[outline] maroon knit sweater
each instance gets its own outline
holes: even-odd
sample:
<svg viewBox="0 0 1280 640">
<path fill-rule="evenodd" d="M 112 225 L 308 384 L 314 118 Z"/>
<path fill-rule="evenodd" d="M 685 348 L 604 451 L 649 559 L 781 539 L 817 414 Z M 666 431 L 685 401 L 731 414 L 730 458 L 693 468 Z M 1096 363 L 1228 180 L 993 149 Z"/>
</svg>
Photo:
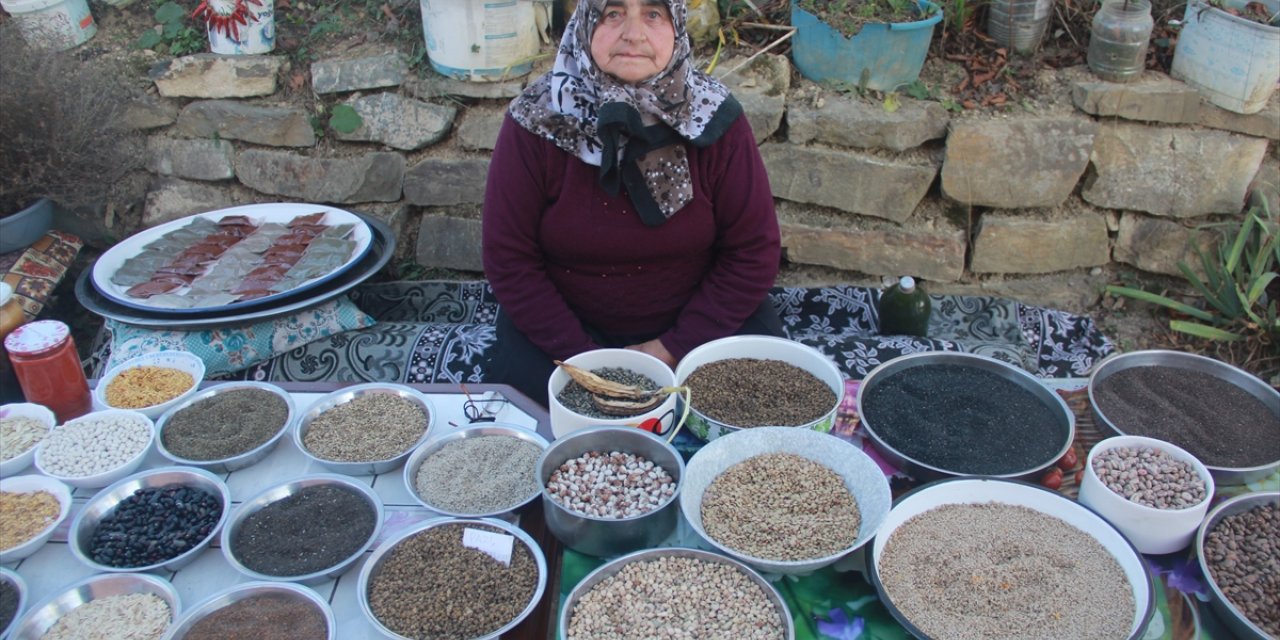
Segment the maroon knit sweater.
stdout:
<svg viewBox="0 0 1280 640">
<path fill-rule="evenodd" d="M 598 184 L 599 170 L 524 129 L 508 115 L 501 129 L 489 169 L 483 213 L 483 258 L 485 273 L 499 302 L 520 331 L 553 358 L 562 359 L 598 347 L 582 328 L 582 322 L 609 336 L 656 335 L 677 360 L 704 342 L 733 334 L 763 301 L 779 270 L 780 236 L 769 182 L 748 122 L 743 115 L 710 148 L 687 148 L 695 198 L 659 227 L 644 226 L 625 192 L 610 197 Z"/>
</svg>

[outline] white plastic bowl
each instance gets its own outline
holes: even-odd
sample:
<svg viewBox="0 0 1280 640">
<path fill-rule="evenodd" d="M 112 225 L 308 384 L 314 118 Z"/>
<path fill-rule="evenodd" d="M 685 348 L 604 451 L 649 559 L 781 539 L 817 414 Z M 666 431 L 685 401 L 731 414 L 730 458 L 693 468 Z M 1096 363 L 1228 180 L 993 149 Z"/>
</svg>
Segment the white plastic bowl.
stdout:
<svg viewBox="0 0 1280 640">
<path fill-rule="evenodd" d="M 1091 508 L 1123 533 L 1142 554 L 1172 553 L 1188 546 L 1208 511 L 1215 488 L 1213 476 L 1203 463 L 1187 451 L 1168 442 L 1142 436 L 1117 436 L 1102 440 L 1091 449 L 1085 464 L 1078 497 L 1080 503 Z M 1206 483 L 1205 497 L 1193 507 L 1179 509 L 1160 509 L 1136 503 L 1113 491 L 1104 484 L 1094 470 L 1093 461 L 1105 451 L 1121 447 L 1136 448 L 1148 447 L 1165 452 L 1174 458 L 1189 463 Z"/>
<path fill-rule="evenodd" d="M 759 427 L 734 432 L 713 440 L 694 454 L 687 466 L 679 499 L 684 518 L 696 532 L 716 549 L 762 572 L 797 575 L 807 574 L 834 563 L 867 543 L 876 535 L 889 513 L 892 499 L 888 480 L 875 462 L 857 446 L 830 434 L 788 427 Z M 758 558 L 724 545 L 710 537 L 703 528 L 701 510 L 703 495 L 715 479 L 731 467 L 752 457 L 775 453 L 792 453 L 819 463 L 839 474 L 856 501 L 860 516 L 859 534 L 852 543 L 838 552 L 824 557 L 793 561 L 781 561 Z"/>
<path fill-rule="evenodd" d="M 0 581 L 11 583 L 17 594 L 17 602 L 13 617 L 8 624 L 0 628 L 0 638 L 8 638 L 10 633 L 14 629 L 21 618 L 29 598 L 29 589 L 24 579 L 17 573 L 7 568 L 0 567 Z"/>
<path fill-rule="evenodd" d="M 59 514 L 36 536 L 10 549 L 0 550 L 0 564 L 8 564 L 25 558 L 35 553 L 46 543 L 60 524 L 67 519 L 72 503 L 71 489 L 64 483 L 51 477 L 36 475 L 24 475 L 20 476 L 0 478 L 0 491 L 12 493 L 32 493 L 43 491 L 53 495 L 57 500 L 60 506 Z"/>
<path fill-rule="evenodd" d="M 634 426 L 650 418 L 666 419 L 674 421 L 676 417 L 677 394 L 670 394 L 656 407 L 646 412 L 634 416 L 611 418 L 595 418 L 575 412 L 564 405 L 557 397 L 572 380 L 562 368 L 557 367 L 548 380 L 548 401 L 552 432 L 558 438 L 587 427 L 596 426 Z M 566 363 L 587 370 L 594 370 L 602 368 L 623 368 L 648 377 L 656 382 L 659 388 L 675 386 L 675 374 L 664 362 L 648 354 L 633 350 L 612 348 L 595 350 L 582 353 L 565 360 Z"/>
<path fill-rule="evenodd" d="M 73 487 L 89 489 L 98 489 L 111 484 L 133 473 L 142 463 L 155 441 L 154 423 L 147 416 L 135 411 L 109 409 L 90 413 L 65 423 L 54 431 L 70 428 L 75 428 L 77 424 L 108 418 L 126 419 L 145 423 L 149 436 L 146 444 L 127 461 L 110 470 L 94 474 L 79 476 L 66 476 L 53 473 L 47 469 L 43 457 L 49 438 L 45 439 L 37 448 L 35 458 L 35 467 L 41 473 L 60 480 Z"/>
<path fill-rule="evenodd" d="M 162 367 L 175 369 L 191 374 L 193 381 L 191 387 L 168 401 L 146 407 L 130 409 L 145 415 L 152 420 L 156 420 L 169 409 L 195 394 L 204 378 L 206 368 L 202 358 L 190 352 L 189 351 L 162 351 L 145 354 L 132 358 L 113 367 L 101 378 L 93 391 L 93 398 L 97 407 L 119 409 L 107 403 L 106 390 L 115 378 L 124 371 L 142 366 Z"/>
<path fill-rule="evenodd" d="M 38 404 L 28 403 L 17 403 L 0 406 L 0 419 L 8 417 L 25 417 L 40 421 L 46 428 L 46 433 L 57 425 L 56 416 L 48 408 Z M 0 461 L 0 477 L 12 476 L 25 469 L 31 465 L 39 442 L 37 442 L 24 451 L 8 459 Z"/>
<path fill-rule="evenodd" d="M 835 422 L 836 412 L 843 399 L 845 391 L 844 377 L 837 366 L 824 354 L 813 348 L 795 341 L 771 336 L 745 335 L 727 337 L 709 342 L 694 349 L 681 360 L 675 372 L 676 384 L 683 385 L 691 374 L 701 366 L 716 361 L 743 358 L 781 361 L 809 372 L 831 388 L 836 397 L 829 411 L 817 419 L 801 425 L 775 425 L 803 428 L 823 432 L 830 432 Z M 710 418 L 697 410 L 697 393 L 695 389 L 692 402 L 694 408 L 688 413 L 687 428 L 697 437 L 709 441 L 727 433 L 743 430 L 740 426 L 727 424 Z"/>
</svg>

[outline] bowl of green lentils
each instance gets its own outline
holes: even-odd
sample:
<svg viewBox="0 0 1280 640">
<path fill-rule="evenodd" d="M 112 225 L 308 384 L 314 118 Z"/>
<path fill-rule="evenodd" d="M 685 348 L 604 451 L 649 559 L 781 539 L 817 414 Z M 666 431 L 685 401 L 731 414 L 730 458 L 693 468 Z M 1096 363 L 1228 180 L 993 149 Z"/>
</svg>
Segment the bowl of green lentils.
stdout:
<svg viewBox="0 0 1280 640">
<path fill-rule="evenodd" d="M 354 476 L 383 474 L 402 466 L 414 448 L 429 439 L 437 414 L 427 397 L 408 386 L 388 383 L 370 383 L 347 387 L 322 396 L 299 418 L 292 432 L 295 444 L 308 458 L 330 471 Z"/>
<path fill-rule="evenodd" d="M 515 425 L 494 423 L 467 427 L 431 439 L 414 450 L 404 466 L 404 480 L 411 495 L 426 508 L 444 515 L 456 517 L 504 517 L 525 506 L 540 495 L 541 487 L 537 475 L 537 461 L 550 442 L 535 432 Z"/>
<path fill-rule="evenodd" d="M 157 449 L 162 456 L 177 464 L 192 466 L 216 473 L 227 473 L 256 464 L 271 453 L 288 432 L 296 413 L 295 404 L 290 394 L 273 384 L 249 381 L 222 383 L 203 390 L 165 412 L 157 423 Z"/>
</svg>

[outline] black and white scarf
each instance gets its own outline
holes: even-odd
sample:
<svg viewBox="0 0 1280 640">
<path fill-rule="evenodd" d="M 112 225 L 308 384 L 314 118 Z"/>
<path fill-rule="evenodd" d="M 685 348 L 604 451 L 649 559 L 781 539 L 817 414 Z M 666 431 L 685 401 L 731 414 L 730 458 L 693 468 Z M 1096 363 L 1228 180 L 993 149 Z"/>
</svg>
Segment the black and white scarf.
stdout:
<svg viewBox="0 0 1280 640">
<path fill-rule="evenodd" d="M 691 56 L 691 42 L 686 30 L 686 0 L 663 0 L 669 7 L 675 33 L 675 46 L 668 67 L 653 77 L 634 85 L 624 83 L 597 68 L 590 55 L 591 38 L 605 7 L 605 0 L 580 0 L 566 26 L 552 71 L 535 80 L 511 103 L 510 112 L 517 123 L 591 165 L 600 167 L 600 184 L 608 193 L 616 195 L 624 185 L 644 224 L 657 227 L 693 198 L 685 140 L 700 148 L 713 144 L 743 111 L 726 86 L 696 68 Z"/>
</svg>

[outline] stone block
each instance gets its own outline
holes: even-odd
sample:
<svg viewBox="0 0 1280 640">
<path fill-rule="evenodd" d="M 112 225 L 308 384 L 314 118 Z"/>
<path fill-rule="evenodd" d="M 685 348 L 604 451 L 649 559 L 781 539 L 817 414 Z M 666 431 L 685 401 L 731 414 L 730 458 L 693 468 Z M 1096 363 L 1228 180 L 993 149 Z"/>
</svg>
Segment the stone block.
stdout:
<svg viewBox="0 0 1280 640">
<path fill-rule="evenodd" d="M 488 173 L 489 158 L 428 158 L 406 171 L 404 183 L 404 196 L 410 203 L 422 206 L 447 206 L 461 204 L 479 204 L 483 202 L 486 178 Z"/>
<path fill-rule="evenodd" d="M 397 51 L 371 51 L 359 50 L 345 53 L 342 57 L 313 62 L 310 67 L 312 90 L 319 94 L 346 92 L 396 86 L 403 82 L 409 66 Z"/>
<path fill-rule="evenodd" d="M 1123 214 L 1121 218 L 1113 255 L 1116 261 L 1128 264 L 1149 272 L 1173 275 L 1182 275 L 1177 265 L 1179 261 L 1184 261 L 1198 273 L 1202 271 L 1192 242 L 1197 243 L 1203 251 L 1210 251 L 1216 237 L 1212 232 L 1188 227 L 1174 221 L 1135 214 Z"/>
<path fill-rule="evenodd" d="M 1086 169 L 1098 126 L 1093 120 L 1083 117 L 1040 117 L 1014 120 L 972 120 L 954 124 L 947 139 L 945 159 L 941 170 L 943 194 L 962 204 L 1003 208 L 1055 207 L 1065 201 Z"/>
<path fill-rule="evenodd" d="M 791 68 L 786 56 L 764 54 L 745 67 L 739 68 L 745 61 L 745 57 L 721 60 L 719 72 L 725 73 L 738 69 L 722 78 L 741 104 L 751 126 L 757 145 L 767 139 L 778 130 L 786 110 L 786 96 L 789 91 Z"/>
<path fill-rule="evenodd" d="M 361 116 L 361 126 L 351 133 L 332 132 L 338 140 L 378 142 L 399 150 L 416 150 L 440 141 L 449 131 L 457 112 L 454 106 L 430 104 L 389 92 L 380 92 L 375 94 L 363 96 L 347 102 Z"/>
<path fill-rule="evenodd" d="M 498 82 L 471 82 L 447 77 L 429 70 L 423 79 L 406 79 L 405 85 L 414 95 L 422 99 L 440 98 L 452 96 L 480 99 L 508 100 L 520 95 L 529 79 L 535 75 Z"/>
<path fill-rule="evenodd" d="M 767 142 L 761 149 L 773 193 L 778 198 L 836 208 L 845 211 L 902 222 L 912 213 L 923 198 L 937 173 L 937 168 L 927 158 L 917 157 L 889 158 L 853 151 L 839 151 Z"/>
<path fill-rule="evenodd" d="M 795 264 L 813 265 L 882 276 L 896 276 L 911 274 L 929 281 L 956 281 L 964 272 L 966 237 L 964 229 L 940 220 L 903 226 L 869 222 L 861 224 L 836 221 L 825 222 L 793 212 L 791 207 L 780 205 L 779 216 L 783 247 L 788 261 Z"/>
<path fill-rule="evenodd" d="M 982 214 L 973 243 L 970 270 L 976 273 L 1048 273 L 1084 267 L 1105 265 L 1110 259 L 1106 218 L 1100 211 L 1085 211 L 1062 214 L 1039 211 L 1019 211 L 993 210 Z"/>
<path fill-rule="evenodd" d="M 459 144 L 465 149 L 489 151 L 493 150 L 507 112 L 506 107 L 476 105 L 466 110 L 463 120 L 456 126 L 456 138 Z"/>
<path fill-rule="evenodd" d="M 155 129 L 171 125 L 178 119 L 178 107 L 171 101 L 149 95 L 145 95 L 128 103 L 125 108 L 122 116 L 122 120 L 125 127 L 137 130 L 144 130 Z"/>
<path fill-rule="evenodd" d="M 1240 114 L 1222 108 L 1205 101 L 1201 109 L 1199 123 L 1203 126 L 1235 132 L 1257 137 L 1280 141 L 1280 91 L 1276 91 L 1261 111 L 1253 114 Z"/>
<path fill-rule="evenodd" d="M 793 144 L 806 144 L 812 142 L 844 147 L 901 151 L 914 148 L 928 141 L 945 137 L 950 116 L 940 103 L 903 98 L 897 111 L 887 112 L 882 105 L 853 96 L 848 97 L 837 94 L 821 94 L 816 97 L 806 96 L 795 98 L 787 106 L 788 140 Z"/>
<path fill-rule="evenodd" d="M 304 109 L 287 107 L 264 107 L 227 100 L 194 101 L 183 108 L 173 129 L 174 133 L 181 136 L 201 138 L 217 138 L 225 140 L 238 140 L 267 146 L 286 147 L 309 147 L 315 145 L 316 137 L 308 114 Z"/>
<path fill-rule="evenodd" d="M 1160 73 L 1148 72 L 1132 83 L 1115 83 L 1098 80 L 1078 81 L 1073 84 L 1071 97 L 1073 104 L 1083 112 L 1098 116 L 1111 116 L 1140 121 L 1191 124 L 1200 118 L 1201 96 L 1196 89 Z"/>
<path fill-rule="evenodd" d="M 284 196 L 311 202 L 355 203 L 368 202 L 390 202 L 401 199 L 405 168 L 405 159 L 401 154 L 389 152 L 375 152 L 344 158 L 315 158 L 284 151 L 250 149 L 239 152 L 236 162 L 236 174 L 241 183 L 260 192 Z"/>
<path fill-rule="evenodd" d="M 178 179 L 164 179 L 147 194 L 142 215 L 142 227 L 149 228 L 197 213 L 229 207 L 236 204 L 233 190 L 200 183 L 190 182 Z"/>
<path fill-rule="evenodd" d="M 482 243 L 481 232 L 481 220 L 444 215 L 427 214 L 423 216 L 420 225 L 414 254 L 416 262 L 425 266 L 477 272 L 483 271 L 481 252 Z"/>
<path fill-rule="evenodd" d="M 162 138 L 153 136 L 148 139 L 148 159 L 147 168 L 157 174 L 193 180 L 215 181 L 228 179 L 234 177 L 234 147 L 228 140 L 184 139 Z"/>
<path fill-rule="evenodd" d="M 204 98 L 241 98 L 270 95 L 276 91 L 278 73 L 287 60 L 284 56 L 250 55 L 238 56 L 224 56 L 212 54 L 196 54 L 159 63 L 151 68 L 149 75 L 162 97 Z"/>
</svg>

